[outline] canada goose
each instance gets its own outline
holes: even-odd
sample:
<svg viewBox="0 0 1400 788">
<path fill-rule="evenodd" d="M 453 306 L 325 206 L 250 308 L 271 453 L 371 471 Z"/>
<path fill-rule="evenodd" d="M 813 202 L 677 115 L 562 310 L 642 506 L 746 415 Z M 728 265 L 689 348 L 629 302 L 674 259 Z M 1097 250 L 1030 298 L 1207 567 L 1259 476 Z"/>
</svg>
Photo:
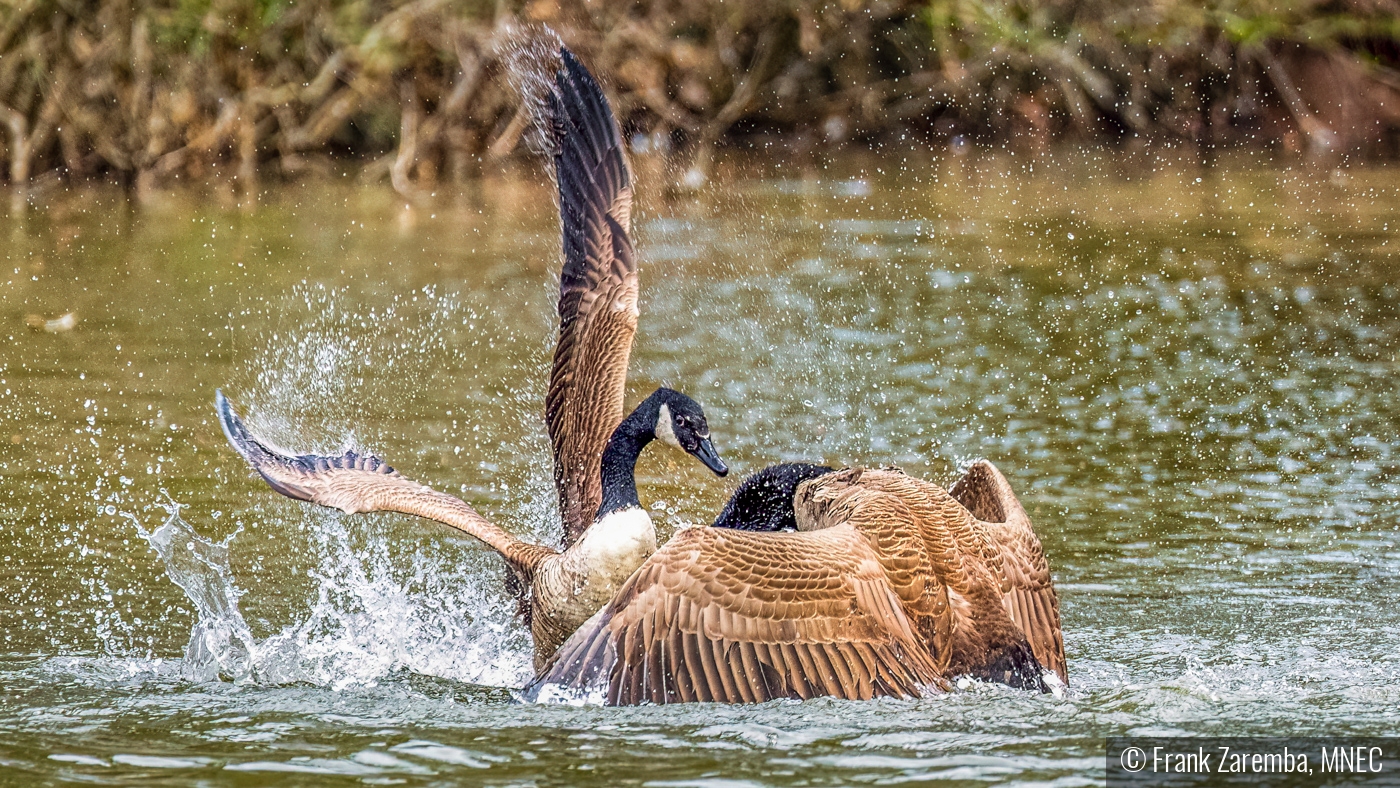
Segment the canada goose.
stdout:
<svg viewBox="0 0 1400 788">
<path fill-rule="evenodd" d="M 563 261 L 558 307 L 560 328 L 546 399 L 545 418 L 551 440 L 564 534 L 563 551 L 523 542 L 486 520 L 464 501 L 404 478 L 378 458 L 350 453 L 337 457 L 294 455 L 273 449 L 246 429 L 221 393 L 215 396 L 221 423 L 231 443 L 276 491 L 297 499 L 353 512 L 394 511 L 426 517 L 464 531 L 499 551 L 514 571 L 511 576 L 534 639 L 537 670 L 564 639 L 612 597 L 618 587 L 657 547 L 651 518 L 639 504 L 633 473 L 638 454 L 655 438 L 689 452 L 721 477 L 728 470 L 714 449 L 702 409 L 693 400 L 671 389 L 660 388 L 622 419 L 627 365 L 639 315 L 637 270 L 630 240 L 631 177 L 615 119 L 600 86 L 568 50 L 562 48 L 552 88 L 544 98 L 544 125 L 559 190 Z"/>
<path fill-rule="evenodd" d="M 415 515 L 447 525 L 475 537 L 500 553 L 513 571 L 521 596 L 521 611 L 533 635 L 537 671 L 569 635 L 612 598 L 620 586 L 657 549 L 653 523 L 639 502 L 633 470 L 639 454 L 654 438 L 684 449 L 722 477 L 728 470 L 712 445 L 702 408 L 688 396 L 664 387 L 647 398 L 616 428 L 602 459 L 602 502 L 595 519 L 578 540 L 562 551 L 522 541 L 485 519 L 468 503 L 405 477 L 377 457 L 352 451 L 339 456 L 295 455 L 275 448 L 249 431 L 221 391 L 216 393 L 216 407 L 221 425 L 230 443 L 274 491 L 289 497 L 337 509 L 349 514 L 386 511 Z"/>
<path fill-rule="evenodd" d="M 545 97 L 544 131 L 553 151 L 554 171 L 558 186 L 563 259 L 558 306 L 560 326 L 546 398 L 545 417 L 554 455 L 554 473 L 564 531 L 564 547 L 574 544 L 591 524 L 602 501 L 601 458 L 615 428 L 622 419 L 627 368 L 638 319 L 638 273 L 629 234 L 632 194 L 631 175 L 616 121 L 599 85 L 568 49 L 562 47 L 553 87 Z"/>
<path fill-rule="evenodd" d="M 796 494 L 802 482 L 835 472 L 830 467 L 812 464 L 791 463 L 770 466 L 745 478 L 712 526 L 757 531 L 798 530 Z M 999 551 L 1007 546 L 1029 557 L 1029 563 L 1044 570 L 1035 571 L 1049 587 L 1050 579 L 1039 541 L 1004 478 L 991 464 L 984 461 L 972 466 L 950 493 L 973 518 L 975 526 L 1005 531 L 1004 522 L 1011 521 L 1025 526 L 992 536 L 993 549 Z M 960 639 L 952 669 L 955 675 L 966 674 L 1019 686 L 1027 684 L 1026 678 L 1015 670 L 1008 676 L 987 665 L 987 658 L 972 656 L 979 648 Z M 1035 631 L 1054 632 L 1055 642 L 1032 644 L 1034 656 L 1064 679 L 1066 674 L 1059 631 L 1057 603 L 1050 586 L 1051 602 L 1055 605 L 1054 624 Z M 986 626 L 974 610 L 971 620 L 962 623 L 958 630 L 962 638 L 975 638 Z M 1035 618 L 1023 594 L 1004 597 L 1007 604 L 1015 602 L 1025 609 L 1012 619 L 1019 621 Z M 942 578 L 959 594 L 958 588 L 967 587 L 967 576 Z M 991 605 L 992 619 L 1001 620 L 995 606 Z M 1039 670 L 1029 673 L 1034 686 Z M 909 479 L 901 473 L 897 478 Z"/>
<path fill-rule="evenodd" d="M 917 696 L 929 689 L 946 688 L 948 678 L 964 675 L 1045 691 L 1041 666 L 1068 680 L 1056 596 L 1038 537 L 1002 474 L 986 460 L 974 464 L 949 492 L 896 470 L 851 469 L 819 475 L 820 465 L 774 474 L 775 483 L 762 488 L 769 514 L 786 495 L 798 530 L 794 533 L 752 532 L 725 527 L 682 529 L 638 569 L 609 604 L 569 638 L 527 693 L 538 700 L 558 692 L 600 692 L 608 705 L 703 701 L 760 702 L 775 698 Z"/>
</svg>

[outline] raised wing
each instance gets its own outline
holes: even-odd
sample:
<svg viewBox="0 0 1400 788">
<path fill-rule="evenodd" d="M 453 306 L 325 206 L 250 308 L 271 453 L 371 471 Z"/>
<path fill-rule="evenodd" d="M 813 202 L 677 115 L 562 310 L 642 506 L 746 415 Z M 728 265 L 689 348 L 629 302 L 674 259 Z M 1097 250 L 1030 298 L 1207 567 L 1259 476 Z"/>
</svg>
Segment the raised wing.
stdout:
<svg viewBox="0 0 1400 788">
<path fill-rule="evenodd" d="M 989 462 L 982 460 L 974 464 L 950 490 L 951 495 L 966 507 L 986 527 L 992 541 L 999 549 L 1004 577 L 1002 602 L 1012 619 L 1025 635 L 1038 661 L 1068 683 L 1067 667 L 1057 597 L 1043 548 L 1026 513 L 1003 474 Z"/>
<path fill-rule="evenodd" d="M 545 692 L 591 692 L 601 689 L 608 705 L 713 701 L 732 703 L 829 696 L 860 700 L 878 696 L 917 697 L 932 688 L 945 688 L 941 672 L 923 646 L 866 538 L 850 528 L 838 527 L 812 533 L 755 533 L 715 528 L 694 528 L 681 531 L 634 574 L 611 604 L 572 635 L 531 689 L 537 699 Z"/>
<path fill-rule="evenodd" d="M 565 531 L 565 547 L 573 543 L 591 523 L 601 502 L 601 454 L 623 415 L 624 386 L 637 320 L 637 272 L 629 232 L 632 191 L 631 178 L 616 120 L 598 83 L 567 49 L 561 49 L 561 66 L 546 102 L 548 130 L 552 136 L 560 201 L 563 259 L 559 305 L 560 329 L 546 401 L 546 421 L 554 453 L 555 479 Z"/>
<path fill-rule="evenodd" d="M 216 392 L 216 407 L 221 426 L 233 447 L 274 490 L 288 497 L 337 509 L 349 514 L 382 511 L 390 511 L 418 516 L 447 525 L 474 537 L 495 549 L 520 570 L 531 573 L 541 559 L 555 551 L 520 541 L 485 519 L 464 501 L 404 477 L 380 459 L 351 451 L 339 456 L 293 455 L 277 450 L 250 433 L 222 392 Z"/>
</svg>

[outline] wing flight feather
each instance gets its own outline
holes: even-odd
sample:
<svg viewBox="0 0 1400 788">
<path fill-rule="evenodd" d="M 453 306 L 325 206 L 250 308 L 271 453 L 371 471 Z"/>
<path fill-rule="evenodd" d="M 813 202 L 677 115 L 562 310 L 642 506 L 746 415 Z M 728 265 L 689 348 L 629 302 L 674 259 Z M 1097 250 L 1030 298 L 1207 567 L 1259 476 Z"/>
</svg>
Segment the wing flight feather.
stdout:
<svg viewBox="0 0 1400 788">
<path fill-rule="evenodd" d="M 495 549 L 519 569 L 531 572 L 538 562 L 555 551 L 520 541 L 484 518 L 466 502 L 405 477 L 377 457 L 350 451 L 338 456 L 294 455 L 278 450 L 249 431 L 221 391 L 216 396 L 216 408 L 221 425 L 230 443 L 272 489 L 288 497 L 337 509 L 349 514 L 382 511 L 392 511 L 421 517 L 452 527 L 478 539 Z"/>
<path fill-rule="evenodd" d="M 854 699 L 878 696 L 914 697 L 942 684 L 940 670 L 920 645 L 864 536 L 846 527 L 814 533 L 756 533 L 709 528 L 683 530 L 636 572 L 609 606 L 572 636 L 534 685 L 584 690 L 605 687 L 607 702 L 624 705 L 647 701 L 755 702 L 775 697 L 803 698 L 824 695 Z"/>
<path fill-rule="evenodd" d="M 563 262 L 558 307 L 560 326 L 546 400 L 545 416 L 554 455 L 555 479 L 564 526 L 566 547 L 576 541 L 594 518 L 601 501 L 601 455 L 613 430 L 622 419 L 625 379 L 638 316 L 637 270 L 629 233 L 632 192 L 631 177 L 616 120 L 598 83 L 567 49 L 563 49 L 553 91 L 546 98 L 548 128 L 553 137 L 561 226 Z"/>
<path fill-rule="evenodd" d="M 1057 596 L 1042 545 L 1026 513 L 1003 474 L 989 462 L 982 460 L 972 466 L 948 492 L 985 525 L 991 541 L 999 550 L 1003 575 L 1003 602 L 1013 620 L 1025 635 L 1038 662 L 1068 684 L 1067 666 Z"/>
</svg>

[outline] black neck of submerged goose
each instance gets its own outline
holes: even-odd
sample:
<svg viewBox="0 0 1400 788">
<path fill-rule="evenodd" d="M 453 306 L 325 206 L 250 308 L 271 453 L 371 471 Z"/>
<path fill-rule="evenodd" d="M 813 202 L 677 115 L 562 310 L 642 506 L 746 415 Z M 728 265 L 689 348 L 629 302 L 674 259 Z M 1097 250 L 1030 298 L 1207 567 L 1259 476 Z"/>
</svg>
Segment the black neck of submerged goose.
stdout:
<svg viewBox="0 0 1400 788">
<path fill-rule="evenodd" d="M 797 529 L 794 500 L 798 486 L 804 481 L 825 475 L 834 471 L 830 467 L 807 463 L 786 463 L 766 467 L 743 480 L 711 527 L 768 532 Z"/>
<path fill-rule="evenodd" d="M 640 507 L 634 473 L 637 460 L 641 452 L 655 437 L 655 427 L 663 400 L 662 392 L 657 392 L 645 400 L 621 422 L 612 435 L 601 459 L 602 500 L 596 518 L 601 518 L 610 513 L 631 507 Z"/>
</svg>

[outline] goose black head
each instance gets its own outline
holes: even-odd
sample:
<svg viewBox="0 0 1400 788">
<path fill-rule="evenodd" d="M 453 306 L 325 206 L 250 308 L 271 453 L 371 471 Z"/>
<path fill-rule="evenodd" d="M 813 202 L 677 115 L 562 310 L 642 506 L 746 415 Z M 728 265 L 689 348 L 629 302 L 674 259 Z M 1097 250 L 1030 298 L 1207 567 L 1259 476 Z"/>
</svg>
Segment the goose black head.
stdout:
<svg viewBox="0 0 1400 788">
<path fill-rule="evenodd" d="M 697 458 L 718 476 L 723 477 L 728 473 L 728 467 L 719 456 L 711 440 L 709 428 L 702 408 L 697 402 L 685 395 L 671 389 L 661 388 L 653 396 L 661 399 L 654 428 L 655 437 L 666 443 L 684 450 Z"/>
<path fill-rule="evenodd" d="M 804 481 L 831 473 L 833 469 L 826 466 L 803 463 L 788 463 L 770 466 L 752 474 L 743 480 L 712 526 L 753 531 L 776 531 L 796 529 L 794 498 L 798 486 Z"/>
</svg>

